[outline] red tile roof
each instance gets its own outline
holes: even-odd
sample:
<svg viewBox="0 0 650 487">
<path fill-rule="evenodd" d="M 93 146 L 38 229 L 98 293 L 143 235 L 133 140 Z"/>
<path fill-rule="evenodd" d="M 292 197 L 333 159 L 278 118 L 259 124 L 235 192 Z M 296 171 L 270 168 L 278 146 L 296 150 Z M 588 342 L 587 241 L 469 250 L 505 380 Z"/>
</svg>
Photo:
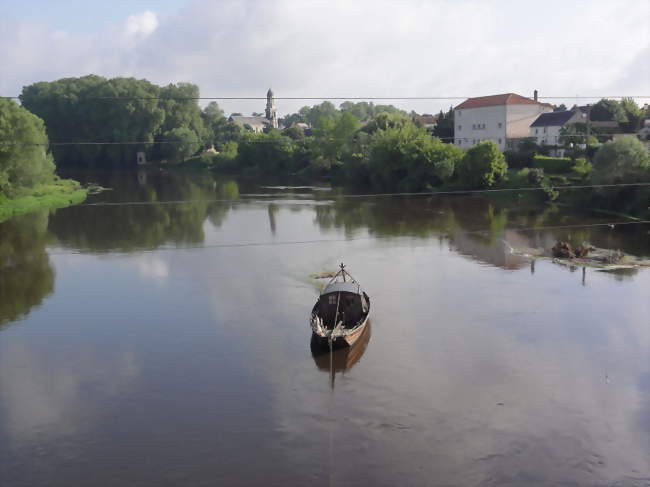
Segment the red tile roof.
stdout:
<svg viewBox="0 0 650 487">
<path fill-rule="evenodd" d="M 454 108 L 456 109 L 460 109 L 484 107 L 493 106 L 515 104 L 533 104 L 548 105 L 514 93 L 508 93 L 506 94 L 492 95 L 488 96 L 469 98 Z"/>
</svg>

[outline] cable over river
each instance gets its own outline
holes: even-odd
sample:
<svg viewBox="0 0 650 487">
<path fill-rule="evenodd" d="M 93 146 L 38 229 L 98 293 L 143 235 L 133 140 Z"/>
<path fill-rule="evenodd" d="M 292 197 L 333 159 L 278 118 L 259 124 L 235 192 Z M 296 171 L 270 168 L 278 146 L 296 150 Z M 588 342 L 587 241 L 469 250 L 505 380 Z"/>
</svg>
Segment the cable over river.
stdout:
<svg viewBox="0 0 650 487">
<path fill-rule="evenodd" d="M 646 485 L 650 478 L 650 269 L 622 269 L 611 272 L 567 266 L 510 252 L 510 248 L 551 248 L 557 240 L 615 250 L 644 259 L 650 258 L 650 224 L 605 225 L 617 217 L 487 198 L 483 195 L 454 195 L 341 198 L 324 188 L 242 184 L 205 175 L 144 172 L 111 175 L 87 174 L 85 178 L 114 189 L 91 196 L 88 202 L 179 202 L 163 204 L 85 206 L 31 213 L 0 223 L 0 486 L 308 485 L 443 485 L 447 486 Z M 312 349 L 309 316 L 323 280 L 313 278 L 334 271 L 344 261 L 372 298 L 371 325 L 353 349 L 323 355 Z"/>
</svg>

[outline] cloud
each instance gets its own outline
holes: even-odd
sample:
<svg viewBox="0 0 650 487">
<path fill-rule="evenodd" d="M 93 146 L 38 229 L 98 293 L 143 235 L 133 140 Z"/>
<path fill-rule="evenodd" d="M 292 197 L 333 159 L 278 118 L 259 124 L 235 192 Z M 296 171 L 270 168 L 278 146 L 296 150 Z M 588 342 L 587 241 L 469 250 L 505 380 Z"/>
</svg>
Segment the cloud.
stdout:
<svg viewBox="0 0 650 487">
<path fill-rule="evenodd" d="M 141 36 L 146 37 L 155 31 L 158 26 L 158 20 L 156 14 L 150 11 L 145 11 L 144 13 L 129 16 L 127 19 L 125 28 L 128 35 L 135 36 Z"/>
<path fill-rule="evenodd" d="M 531 4 L 447 0 L 391 2 L 379 1 L 304 1 L 282 0 L 274 2 L 195 1 L 173 14 L 159 17 L 152 10 L 132 15 L 122 24 L 88 35 L 61 33 L 49 26 L 22 21 L 0 21 L 0 64 L 12 67 L 0 76 L 0 92 L 13 95 L 32 82 L 93 73 L 109 76 L 134 76 L 162 84 L 187 80 L 199 85 L 204 96 L 262 96 L 270 85 L 278 96 L 471 96 L 514 91 L 528 96 L 537 88 L 541 95 L 603 95 L 612 90 L 643 89 L 643 83 L 629 84 L 627 76 L 643 63 L 642 53 L 650 38 L 647 24 L 650 8 L 648 2 L 548 2 L 543 12 Z M 421 111 L 435 111 L 456 101 L 407 101 L 394 103 Z M 261 111 L 260 102 L 223 102 L 226 111 Z M 282 114 L 309 102 L 278 101 Z"/>
</svg>

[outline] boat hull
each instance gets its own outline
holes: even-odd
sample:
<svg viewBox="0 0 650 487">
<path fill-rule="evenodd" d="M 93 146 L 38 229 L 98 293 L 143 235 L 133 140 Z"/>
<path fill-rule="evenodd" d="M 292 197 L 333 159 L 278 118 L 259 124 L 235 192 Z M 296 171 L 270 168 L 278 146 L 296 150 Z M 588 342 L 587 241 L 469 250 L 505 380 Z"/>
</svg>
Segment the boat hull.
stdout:
<svg viewBox="0 0 650 487">
<path fill-rule="evenodd" d="M 332 342 L 332 347 L 335 348 L 351 347 L 357 342 L 362 335 L 368 323 L 368 316 L 366 316 L 362 324 L 357 326 L 357 327 L 344 335 L 336 337 Z M 318 346 L 325 348 L 329 347 L 329 340 L 327 336 L 323 336 L 313 332 L 312 335 L 312 341 Z"/>
</svg>

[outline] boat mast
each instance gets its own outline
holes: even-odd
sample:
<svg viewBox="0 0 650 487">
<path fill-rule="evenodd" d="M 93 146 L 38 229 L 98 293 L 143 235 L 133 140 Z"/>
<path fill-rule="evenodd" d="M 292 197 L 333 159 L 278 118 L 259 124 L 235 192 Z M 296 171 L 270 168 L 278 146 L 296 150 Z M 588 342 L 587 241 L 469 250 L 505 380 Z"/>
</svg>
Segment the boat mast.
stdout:
<svg viewBox="0 0 650 487">
<path fill-rule="evenodd" d="M 344 269 L 345 269 L 345 265 L 342 263 L 340 264 L 342 279 L 343 277 L 343 282 L 346 282 L 346 278 L 345 277 L 346 273 Z"/>
</svg>

